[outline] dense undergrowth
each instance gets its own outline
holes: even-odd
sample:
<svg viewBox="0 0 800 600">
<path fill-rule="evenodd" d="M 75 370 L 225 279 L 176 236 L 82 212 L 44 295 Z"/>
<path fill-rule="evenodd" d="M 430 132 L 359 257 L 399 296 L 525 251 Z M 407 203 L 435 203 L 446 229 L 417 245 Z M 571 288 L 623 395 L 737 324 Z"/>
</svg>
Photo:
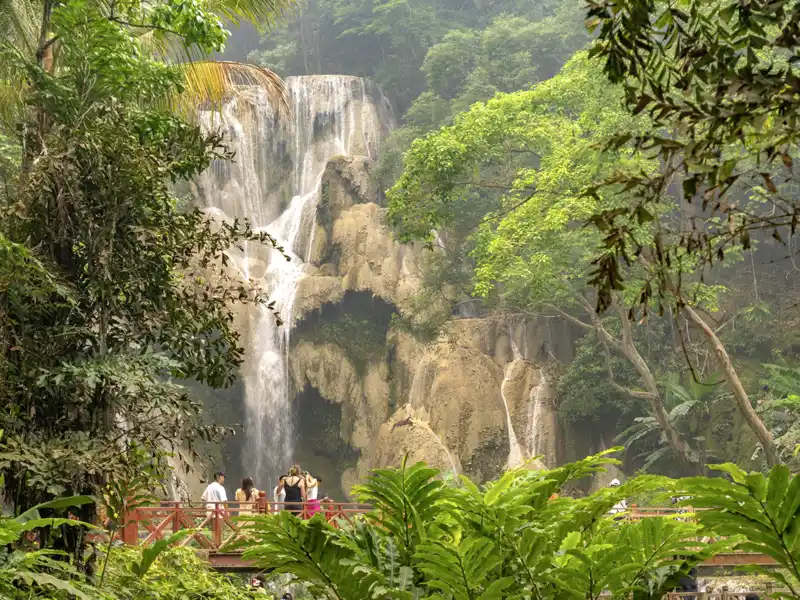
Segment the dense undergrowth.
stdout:
<svg viewBox="0 0 800 600">
<path fill-rule="evenodd" d="M 770 580 L 778 594 L 796 598 L 800 590 L 800 476 L 779 465 L 767 475 L 745 472 L 731 464 L 718 466 L 719 476 L 675 480 L 650 474 L 637 477 L 616 488 L 605 488 L 585 497 L 568 497 L 564 491 L 577 481 L 618 463 L 608 452 L 550 470 L 515 469 L 481 488 L 463 476 L 457 483 L 440 480 L 438 471 L 422 464 L 377 470 L 355 491 L 361 501 L 371 503 L 374 511 L 349 523 L 330 524 L 320 515 L 305 521 L 287 513 L 249 518 L 240 539 L 225 550 L 240 548 L 255 567 L 301 583 L 314 598 L 338 600 L 392 599 L 397 600 L 583 599 L 614 598 L 657 599 L 674 588 L 702 562 L 722 552 L 745 551 L 769 555 L 780 570 L 750 567 Z M 34 549 L 26 533 L 82 527 L 75 521 L 44 518 L 34 511 L 15 519 L 0 520 L 0 537 L 8 545 L 0 558 L 0 593 L 8 599 L 38 598 L 96 600 L 182 600 L 186 599 L 229 600 L 252 597 L 245 583 L 210 570 L 204 559 L 188 548 L 168 548 L 169 538 L 145 550 L 113 547 L 110 554 L 100 550 L 91 572 L 75 570 L 66 556 L 52 549 Z M 612 510 L 621 500 L 651 506 L 674 502 L 685 510 L 670 516 L 633 519 Z M 53 511 L 86 499 L 67 498 L 36 509 Z"/>
<path fill-rule="evenodd" d="M 85 534 L 98 533 L 95 527 L 70 518 L 51 516 L 90 502 L 91 498 L 70 497 L 43 504 L 15 518 L 0 518 L 0 541 L 5 547 L 0 553 L 0 598 L 11 600 L 38 598 L 75 598 L 81 600 L 188 600 L 202 598 L 209 600 L 232 600 L 253 597 L 242 582 L 211 570 L 205 558 L 198 556 L 192 548 L 168 547 L 168 540 L 144 549 L 97 543 L 82 543 L 83 560 L 75 561 L 60 548 L 63 536 L 75 531 Z"/>
<path fill-rule="evenodd" d="M 775 467 L 768 476 L 743 471 L 733 465 L 719 466 L 720 476 L 676 480 L 650 475 L 635 477 L 619 488 L 608 488 L 578 499 L 563 495 L 564 487 L 615 462 L 606 453 L 547 471 L 513 470 L 481 489 L 464 477 L 455 488 L 437 478 L 438 472 L 422 464 L 375 471 L 366 484 L 356 490 L 361 500 L 372 503 L 375 511 L 353 525 L 335 529 L 319 517 L 303 522 L 288 514 L 262 518 L 250 528 L 244 556 L 261 567 L 292 574 L 309 584 L 317 597 L 341 600 L 430 598 L 440 600 L 538 599 L 659 598 L 702 562 L 718 553 L 739 550 L 768 554 L 782 567 L 781 571 L 765 571 L 776 586 L 795 598 L 799 590 L 800 526 L 800 476 L 791 476 L 786 466 Z M 635 520 L 608 513 L 621 499 L 658 504 L 670 502 L 677 497 L 688 512 L 671 517 L 653 517 Z"/>
</svg>

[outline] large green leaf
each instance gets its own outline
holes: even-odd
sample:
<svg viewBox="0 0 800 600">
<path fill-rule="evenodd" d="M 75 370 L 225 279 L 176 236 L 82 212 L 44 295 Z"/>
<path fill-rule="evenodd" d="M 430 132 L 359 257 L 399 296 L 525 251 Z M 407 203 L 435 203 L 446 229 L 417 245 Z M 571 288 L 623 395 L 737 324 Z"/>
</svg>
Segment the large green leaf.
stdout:
<svg viewBox="0 0 800 600">
<path fill-rule="evenodd" d="M 174 533 L 167 537 L 156 541 L 151 545 L 142 550 L 141 559 L 139 562 L 135 562 L 131 564 L 131 569 L 133 573 L 139 577 L 144 577 L 159 556 L 174 544 L 191 535 L 195 535 L 198 530 L 194 529 L 184 529 Z"/>
</svg>

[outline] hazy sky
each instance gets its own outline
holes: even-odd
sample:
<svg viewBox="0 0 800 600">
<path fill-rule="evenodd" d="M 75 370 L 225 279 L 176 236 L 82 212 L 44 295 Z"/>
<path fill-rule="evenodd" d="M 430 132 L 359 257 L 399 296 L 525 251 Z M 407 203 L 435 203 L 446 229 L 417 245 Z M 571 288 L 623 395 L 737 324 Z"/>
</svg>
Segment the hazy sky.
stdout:
<svg viewBox="0 0 800 600">
<path fill-rule="evenodd" d="M 231 31 L 231 35 L 227 41 L 225 50 L 222 54 L 218 54 L 217 57 L 226 60 L 242 62 L 246 60 L 247 54 L 258 46 L 259 40 L 259 35 L 254 27 L 248 23 L 244 23 L 239 26 L 228 24 L 227 28 Z"/>
</svg>

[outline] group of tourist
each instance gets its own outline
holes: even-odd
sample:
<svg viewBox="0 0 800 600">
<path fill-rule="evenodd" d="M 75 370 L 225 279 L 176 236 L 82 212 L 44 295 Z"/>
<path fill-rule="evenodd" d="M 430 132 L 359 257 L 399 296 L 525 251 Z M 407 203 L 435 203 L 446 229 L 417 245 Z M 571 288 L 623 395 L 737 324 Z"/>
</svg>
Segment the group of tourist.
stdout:
<svg viewBox="0 0 800 600">
<path fill-rule="evenodd" d="M 302 509 L 301 501 L 306 503 L 306 515 L 311 516 L 321 511 L 321 503 L 319 497 L 319 489 L 322 479 L 312 475 L 307 471 L 302 470 L 299 465 L 295 465 L 289 469 L 288 474 L 279 476 L 278 484 L 273 491 L 273 498 L 276 503 L 283 505 L 285 509 L 295 514 L 299 514 Z"/>
<path fill-rule="evenodd" d="M 273 490 L 274 511 L 286 510 L 296 515 L 304 514 L 310 517 L 321 511 L 321 502 L 333 502 L 330 498 L 319 499 L 319 489 L 323 479 L 312 475 L 307 471 L 301 469 L 299 465 L 295 465 L 289 469 L 288 473 L 279 477 L 278 483 Z M 226 491 L 224 487 L 225 477 L 224 472 L 216 472 L 212 481 L 201 496 L 201 500 L 206 503 L 209 510 L 217 508 L 219 504 L 228 502 Z M 235 501 L 241 504 L 254 503 L 267 495 L 264 491 L 259 491 L 255 486 L 252 478 L 246 476 L 242 481 L 241 487 L 236 490 L 234 497 Z M 253 509 L 239 506 L 239 514 L 251 514 Z M 305 502 L 305 511 L 302 509 Z"/>
</svg>

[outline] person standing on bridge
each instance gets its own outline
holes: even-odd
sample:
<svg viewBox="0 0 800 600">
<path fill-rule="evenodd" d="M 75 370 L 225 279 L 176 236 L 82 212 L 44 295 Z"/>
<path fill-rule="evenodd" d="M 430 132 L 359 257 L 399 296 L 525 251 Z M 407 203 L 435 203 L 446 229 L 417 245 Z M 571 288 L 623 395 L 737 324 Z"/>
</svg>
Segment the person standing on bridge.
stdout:
<svg viewBox="0 0 800 600">
<path fill-rule="evenodd" d="M 275 504 L 274 511 L 276 513 L 283 509 L 286 496 L 286 492 L 283 486 L 283 482 L 288 475 L 280 475 L 278 482 L 273 491 L 273 496 Z"/>
<path fill-rule="evenodd" d="M 305 479 L 301 475 L 301 471 L 299 466 L 293 466 L 289 471 L 288 476 L 278 485 L 278 492 L 285 491 L 286 510 L 299 517 L 302 511 L 302 506 L 300 503 L 306 501 L 306 490 Z"/>
<path fill-rule="evenodd" d="M 610 509 L 609 514 L 614 515 L 616 519 L 620 519 L 623 513 L 627 512 L 628 508 L 627 500 L 624 498 L 622 498 Z M 609 487 L 616 488 L 621 486 L 620 480 L 615 478 L 609 483 Z"/>
<path fill-rule="evenodd" d="M 255 487 L 252 478 L 248 477 L 243 478 L 241 488 L 237 489 L 235 493 L 235 500 L 240 503 L 239 515 L 246 515 L 253 514 L 254 504 L 257 500 L 259 493 Z M 244 508 L 241 504 L 245 504 Z"/>
<path fill-rule="evenodd" d="M 225 489 L 223 486 L 225 480 L 225 476 L 223 472 L 216 472 L 214 475 L 214 480 L 208 486 L 202 495 L 201 500 L 207 503 L 207 509 L 212 510 L 223 509 L 223 507 L 219 504 L 227 502 L 227 497 Z"/>
<path fill-rule="evenodd" d="M 319 484 L 323 481 L 319 478 L 316 478 L 308 472 L 304 472 L 306 491 L 308 506 L 307 514 L 309 518 L 314 516 L 317 513 L 321 511 L 320 501 L 318 500 Z"/>
</svg>

